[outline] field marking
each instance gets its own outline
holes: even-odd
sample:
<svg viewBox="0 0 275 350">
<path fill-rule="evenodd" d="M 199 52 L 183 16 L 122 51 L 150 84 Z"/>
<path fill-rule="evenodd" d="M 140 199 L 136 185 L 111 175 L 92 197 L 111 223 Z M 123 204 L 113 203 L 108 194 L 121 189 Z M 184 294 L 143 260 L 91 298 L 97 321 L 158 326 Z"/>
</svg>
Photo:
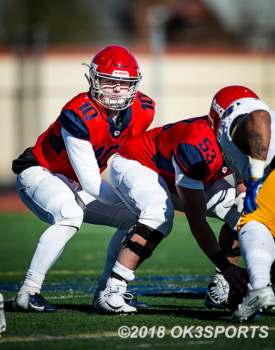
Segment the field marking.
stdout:
<svg viewBox="0 0 275 350">
<path fill-rule="evenodd" d="M 141 277 L 137 277 L 133 283 L 128 288 L 129 292 L 134 294 L 145 295 L 176 294 L 188 293 L 197 294 L 204 294 L 208 291 L 206 286 L 211 279 L 211 276 L 204 276 L 195 275 L 191 276 L 175 276 Z M 94 293 L 98 286 L 98 282 L 96 278 L 86 279 L 74 278 L 66 283 L 59 283 L 43 284 L 42 293 L 44 292 L 67 291 L 72 292 L 76 291 Z M 18 282 L 0 282 L 0 291 L 18 292 L 22 284 Z M 182 287 L 182 283 L 186 283 L 189 282 L 201 282 L 205 283 L 205 287 Z"/>
<path fill-rule="evenodd" d="M 86 275 L 91 276 L 91 275 L 95 276 L 100 276 L 102 272 L 102 270 L 51 270 L 46 274 L 49 275 Z M 21 276 L 26 274 L 26 271 L 7 271 L 5 272 L 0 272 L 0 277 L 15 276 Z M 174 273 L 179 275 L 178 279 L 179 278 L 184 277 L 188 277 L 189 276 L 185 275 L 182 269 L 178 269 L 180 270 L 174 270 Z M 138 275 L 136 276 L 140 275 L 148 273 L 149 272 L 144 271 L 141 269 L 138 270 Z M 158 273 L 163 274 L 167 274 L 167 270 L 158 270 Z M 151 279 L 164 278 L 162 277 L 150 277 L 146 278 L 143 279 Z M 95 277 L 90 277 L 93 278 L 97 278 Z M 140 277 L 136 277 L 136 279 L 138 278 Z M 208 274 L 207 276 L 204 277 L 208 277 Z M 170 277 L 173 278 L 175 277 Z"/>
</svg>

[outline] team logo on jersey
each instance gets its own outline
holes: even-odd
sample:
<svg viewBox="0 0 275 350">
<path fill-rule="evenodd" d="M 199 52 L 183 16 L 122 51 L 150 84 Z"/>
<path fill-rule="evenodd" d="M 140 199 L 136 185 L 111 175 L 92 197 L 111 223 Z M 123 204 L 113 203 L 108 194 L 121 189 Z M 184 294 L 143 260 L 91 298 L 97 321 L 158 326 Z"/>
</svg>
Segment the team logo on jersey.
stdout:
<svg viewBox="0 0 275 350">
<path fill-rule="evenodd" d="M 116 138 L 119 134 L 120 136 L 120 131 L 116 131 L 115 130 L 114 135 Z"/>
<path fill-rule="evenodd" d="M 228 169 L 227 167 L 222 167 L 222 173 L 225 174 L 227 173 Z"/>
</svg>

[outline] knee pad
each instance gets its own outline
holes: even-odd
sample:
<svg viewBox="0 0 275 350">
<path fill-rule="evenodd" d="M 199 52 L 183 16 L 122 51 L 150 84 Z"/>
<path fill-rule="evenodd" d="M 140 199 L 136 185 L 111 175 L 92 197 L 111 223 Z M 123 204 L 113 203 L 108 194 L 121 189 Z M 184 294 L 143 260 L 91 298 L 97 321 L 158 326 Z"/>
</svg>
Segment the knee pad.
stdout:
<svg viewBox="0 0 275 350">
<path fill-rule="evenodd" d="M 77 227 L 75 228 L 80 229 L 81 226 L 83 221 L 84 213 L 82 208 L 74 202 L 66 202 L 61 208 L 60 213 L 61 211 L 61 216 L 59 220 L 55 222 L 57 225 L 70 226 Z"/>
<path fill-rule="evenodd" d="M 123 242 L 123 248 L 128 248 L 134 253 L 138 256 L 143 259 L 147 259 L 151 256 L 153 251 L 156 247 L 161 241 L 164 237 L 164 235 L 160 232 L 145 225 L 140 223 L 137 223 L 133 228 L 126 236 Z M 153 244 L 153 248 L 149 248 L 131 239 L 134 234 L 136 234 L 140 236 L 144 239 L 149 243 Z"/>
</svg>

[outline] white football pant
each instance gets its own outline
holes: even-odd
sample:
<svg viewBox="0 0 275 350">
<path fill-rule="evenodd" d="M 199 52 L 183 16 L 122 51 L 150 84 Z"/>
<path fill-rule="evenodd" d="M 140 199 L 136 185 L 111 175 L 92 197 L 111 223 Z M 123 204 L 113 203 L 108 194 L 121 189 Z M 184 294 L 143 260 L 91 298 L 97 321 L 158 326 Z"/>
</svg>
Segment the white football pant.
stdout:
<svg viewBox="0 0 275 350">
<path fill-rule="evenodd" d="M 275 258 L 275 246 L 274 239 L 271 233 L 267 227 L 261 223 L 254 220 L 244 224 L 239 232 L 239 242 L 242 255 L 246 265 L 249 276 L 250 282 L 253 289 L 260 289 L 266 287 L 270 282 L 270 273 L 272 264 Z"/>
<path fill-rule="evenodd" d="M 174 213 L 174 209 L 183 212 L 183 208 L 179 197 L 175 194 L 171 195 L 164 179 L 154 171 L 144 166 L 137 161 L 127 159 L 116 154 L 112 162 L 110 172 L 110 180 L 116 192 L 134 214 L 139 217 L 139 222 L 159 231 L 165 236 L 169 234 L 172 228 Z M 207 216 L 217 218 L 229 224 L 233 230 L 236 226 L 241 214 L 234 208 L 224 208 L 224 204 L 235 198 L 235 190 L 225 179 L 221 179 L 205 187 L 205 195 L 207 203 Z"/>
<path fill-rule="evenodd" d="M 61 254 L 67 243 L 74 235 L 81 226 L 83 221 L 92 224 L 109 226 L 117 229 L 112 240 L 108 248 L 108 256 L 103 275 L 105 274 L 107 279 L 111 271 L 121 247 L 121 242 L 123 238 L 136 221 L 136 217 L 129 210 L 116 207 L 112 207 L 102 203 L 83 191 L 78 183 L 68 179 L 65 176 L 52 173 L 46 169 L 39 166 L 34 166 L 25 170 L 17 176 L 17 187 L 20 197 L 27 207 L 42 220 L 52 225 L 41 235 L 37 247 L 29 268 L 24 284 L 40 289 L 43 283 L 46 274 Z"/>
</svg>

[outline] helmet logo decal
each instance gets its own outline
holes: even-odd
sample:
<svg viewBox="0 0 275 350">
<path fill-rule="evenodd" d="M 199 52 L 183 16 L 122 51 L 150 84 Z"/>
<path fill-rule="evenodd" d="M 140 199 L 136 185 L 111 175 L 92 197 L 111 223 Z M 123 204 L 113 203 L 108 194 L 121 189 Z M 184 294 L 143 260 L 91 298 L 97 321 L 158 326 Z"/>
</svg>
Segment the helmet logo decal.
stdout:
<svg viewBox="0 0 275 350">
<path fill-rule="evenodd" d="M 222 116 L 222 120 L 223 119 L 231 115 L 234 109 L 234 105 L 230 106 L 227 110 L 225 110 Z"/>
<path fill-rule="evenodd" d="M 113 71 L 112 75 L 126 77 L 124 76 L 129 77 L 129 72 L 125 71 L 122 71 L 117 70 Z"/>
<path fill-rule="evenodd" d="M 214 99 L 212 103 L 212 108 L 219 114 L 220 118 L 224 112 L 224 109 L 219 105 L 215 99 Z"/>
</svg>

